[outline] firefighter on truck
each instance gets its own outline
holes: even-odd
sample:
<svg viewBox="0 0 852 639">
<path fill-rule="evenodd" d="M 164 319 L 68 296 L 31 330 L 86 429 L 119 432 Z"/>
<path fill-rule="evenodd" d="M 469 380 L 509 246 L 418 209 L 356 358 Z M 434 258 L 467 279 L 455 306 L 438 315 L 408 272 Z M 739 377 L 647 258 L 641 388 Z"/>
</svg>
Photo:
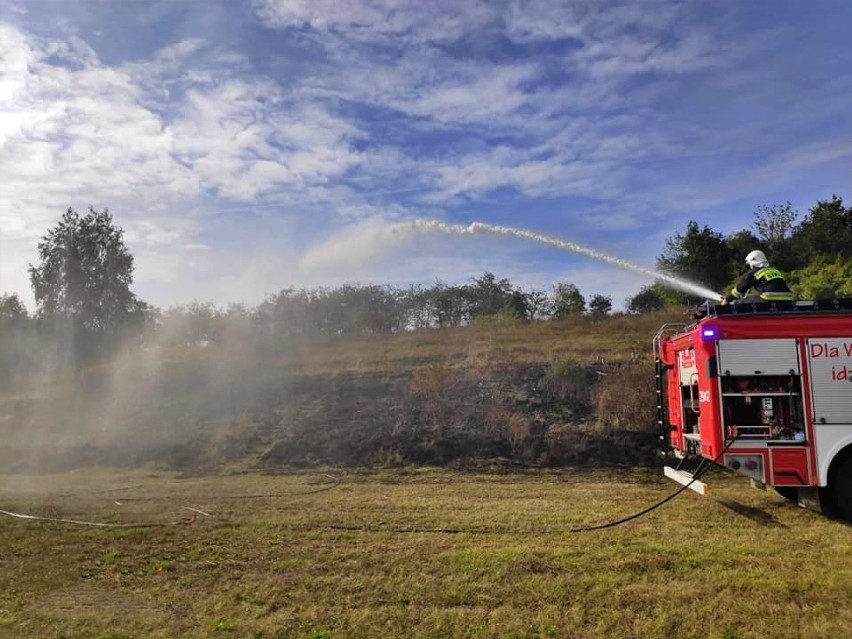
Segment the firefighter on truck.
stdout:
<svg viewBox="0 0 852 639">
<path fill-rule="evenodd" d="M 771 267 L 764 253 L 759 250 L 753 250 L 746 256 L 745 261 L 750 270 L 741 278 L 733 289 L 725 296 L 723 304 L 738 303 L 793 301 L 793 295 L 782 274 L 779 270 Z M 746 296 L 751 289 L 755 290 L 754 295 Z"/>
</svg>

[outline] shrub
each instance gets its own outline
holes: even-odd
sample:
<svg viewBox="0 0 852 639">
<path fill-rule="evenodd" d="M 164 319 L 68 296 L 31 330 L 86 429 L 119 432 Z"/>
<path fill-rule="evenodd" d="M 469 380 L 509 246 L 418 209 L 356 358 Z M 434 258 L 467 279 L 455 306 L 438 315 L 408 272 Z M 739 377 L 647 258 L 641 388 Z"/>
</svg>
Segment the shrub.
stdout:
<svg viewBox="0 0 852 639">
<path fill-rule="evenodd" d="M 597 380 L 598 374 L 593 366 L 583 365 L 570 357 L 551 361 L 540 383 L 540 387 L 546 402 L 551 405 L 559 404 L 584 413 L 590 408 L 591 390 Z"/>
<path fill-rule="evenodd" d="M 654 428 L 656 421 L 656 414 L 653 364 L 645 362 L 616 365 L 605 371 L 595 388 L 593 393 L 598 425 L 604 431 L 623 430 L 649 432 Z"/>
</svg>

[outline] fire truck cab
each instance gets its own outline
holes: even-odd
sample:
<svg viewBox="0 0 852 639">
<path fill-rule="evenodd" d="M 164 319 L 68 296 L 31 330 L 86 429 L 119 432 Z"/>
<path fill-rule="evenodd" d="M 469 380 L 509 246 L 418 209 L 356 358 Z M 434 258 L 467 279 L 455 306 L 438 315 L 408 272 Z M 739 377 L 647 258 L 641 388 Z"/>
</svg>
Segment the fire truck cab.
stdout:
<svg viewBox="0 0 852 639">
<path fill-rule="evenodd" d="M 666 453 L 682 460 L 702 458 L 749 477 L 757 487 L 769 486 L 803 506 L 852 520 L 852 299 L 840 299 L 731 305 L 701 306 L 695 324 L 664 324 L 654 339 L 660 440 Z M 666 475 L 701 492 L 707 487 L 685 471 L 666 467 Z"/>
</svg>

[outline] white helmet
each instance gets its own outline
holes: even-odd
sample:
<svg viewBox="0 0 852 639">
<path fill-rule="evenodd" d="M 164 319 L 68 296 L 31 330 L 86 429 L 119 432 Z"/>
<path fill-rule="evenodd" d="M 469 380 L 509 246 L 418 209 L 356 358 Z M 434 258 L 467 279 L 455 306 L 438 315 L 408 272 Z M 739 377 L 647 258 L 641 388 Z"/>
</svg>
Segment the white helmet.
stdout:
<svg viewBox="0 0 852 639">
<path fill-rule="evenodd" d="M 753 250 L 745 257 L 745 263 L 751 268 L 760 268 L 768 266 L 769 263 L 764 253 L 759 250 Z"/>
</svg>

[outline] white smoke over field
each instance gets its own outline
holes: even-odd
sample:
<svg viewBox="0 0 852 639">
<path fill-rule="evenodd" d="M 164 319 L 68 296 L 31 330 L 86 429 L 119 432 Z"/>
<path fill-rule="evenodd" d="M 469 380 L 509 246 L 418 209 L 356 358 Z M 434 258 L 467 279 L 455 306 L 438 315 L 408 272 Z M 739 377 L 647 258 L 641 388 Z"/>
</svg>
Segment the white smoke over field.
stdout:
<svg viewBox="0 0 852 639">
<path fill-rule="evenodd" d="M 288 340 L 265 334 L 249 321 L 248 312 L 220 312 L 212 307 L 200 305 L 167 311 L 159 317 L 156 330 L 132 337 L 111 350 L 82 361 L 64 352 L 63 342 L 42 336 L 36 346 L 46 355 L 44 368 L 8 380 L 0 392 L 0 463 L 7 472 L 33 472 L 65 469 L 93 464 L 126 465 L 160 462 L 185 469 L 203 463 L 215 442 L 264 397 L 282 398 L 288 370 L 270 365 L 271 361 L 291 353 Z"/>
</svg>

